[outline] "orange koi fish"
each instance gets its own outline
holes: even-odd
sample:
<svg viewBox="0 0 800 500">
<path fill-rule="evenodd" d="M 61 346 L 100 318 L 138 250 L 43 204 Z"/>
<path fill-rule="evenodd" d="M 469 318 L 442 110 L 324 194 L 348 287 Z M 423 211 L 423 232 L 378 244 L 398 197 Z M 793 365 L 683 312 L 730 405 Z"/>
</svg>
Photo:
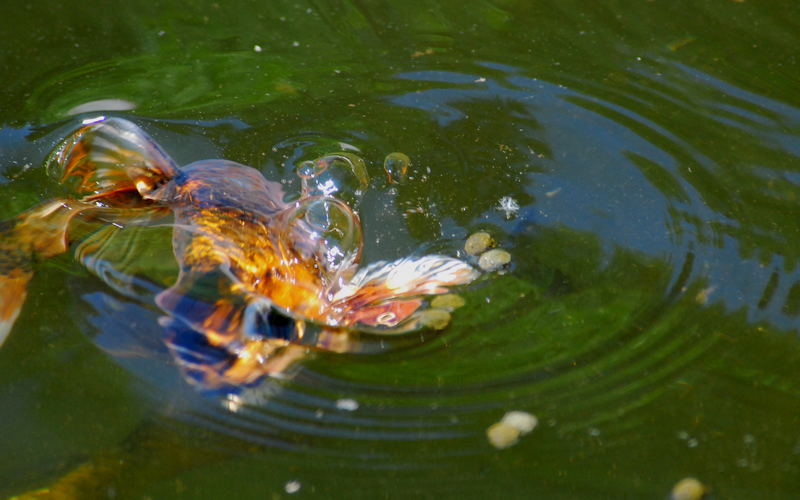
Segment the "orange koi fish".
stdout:
<svg viewBox="0 0 800 500">
<path fill-rule="evenodd" d="M 363 330 L 379 333 L 398 333 L 416 328 L 425 296 L 446 292 L 447 287 L 468 284 L 479 275 L 471 266 L 455 258 L 439 255 L 409 257 L 393 262 L 378 262 L 359 269 L 363 240 L 358 215 L 336 193 L 335 177 L 343 172 L 365 189 L 367 172 L 344 153 L 322 158 L 301 168 L 302 190 L 299 200 L 287 203 L 281 184 L 266 179 L 254 168 L 225 160 L 204 160 L 180 167 L 138 126 L 122 118 L 108 118 L 82 127 L 66 139 L 51 156 L 50 165 L 57 168 L 62 183 L 74 196 L 47 201 L 0 225 L 0 345 L 4 341 L 23 307 L 28 283 L 34 272 L 33 262 L 74 249 L 77 258 L 87 265 L 101 249 L 102 237 L 90 238 L 77 245 L 87 223 L 112 224 L 116 227 L 146 226 L 165 221 L 172 226 L 172 247 L 179 270 L 176 282 L 156 295 L 153 303 L 161 310 L 166 343 L 189 381 L 205 389 L 232 390 L 254 384 L 266 375 L 280 372 L 308 351 L 303 339 L 311 327 L 319 330 L 312 345 L 320 349 L 347 350 L 348 330 Z"/>
</svg>

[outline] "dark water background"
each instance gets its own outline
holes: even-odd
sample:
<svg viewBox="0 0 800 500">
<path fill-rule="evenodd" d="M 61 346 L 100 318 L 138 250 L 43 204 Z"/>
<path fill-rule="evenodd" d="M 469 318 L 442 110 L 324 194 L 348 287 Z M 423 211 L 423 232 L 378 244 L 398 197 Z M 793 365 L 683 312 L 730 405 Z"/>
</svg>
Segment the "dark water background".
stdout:
<svg viewBox="0 0 800 500">
<path fill-rule="evenodd" d="M 296 162 L 349 145 L 359 150 L 375 180 L 360 208 L 366 237 L 365 261 L 396 258 L 425 247 L 456 244 L 476 229 L 490 230 L 513 255 L 513 270 L 462 292 L 467 301 L 446 332 L 388 341 L 384 352 L 372 355 L 319 354 L 286 379 L 268 381 L 234 412 L 186 387 L 159 342 L 158 311 L 114 293 L 68 255 L 40 264 L 21 318 L 0 352 L 0 496 L 46 487 L 66 476 L 84 489 L 81 497 L 156 498 L 665 498 L 676 481 L 691 474 L 709 485 L 714 498 L 798 498 L 800 491 L 800 110 L 798 51 L 800 6 L 796 1 L 714 0 L 684 1 L 418 1 L 303 0 L 260 2 L 108 2 L 104 3 L 6 2 L 0 28 L 0 218 L 7 218 L 59 192 L 41 166 L 50 149 L 85 118 L 102 114 L 127 117 L 144 127 L 181 163 L 218 156 L 254 166 L 272 179 L 291 178 Z M 537 414 L 541 425 L 509 450 L 494 450 L 484 430 L 513 408 Z M 400 150 L 413 158 L 412 181 L 391 190 L 381 181 L 383 155 Z M 150 272 L 169 262 L 169 247 L 150 246 L 138 253 L 137 265 Z M 497 210 L 506 195 L 520 203 L 517 214 Z M 337 408 L 340 398 L 358 401 L 355 412 Z"/>
</svg>

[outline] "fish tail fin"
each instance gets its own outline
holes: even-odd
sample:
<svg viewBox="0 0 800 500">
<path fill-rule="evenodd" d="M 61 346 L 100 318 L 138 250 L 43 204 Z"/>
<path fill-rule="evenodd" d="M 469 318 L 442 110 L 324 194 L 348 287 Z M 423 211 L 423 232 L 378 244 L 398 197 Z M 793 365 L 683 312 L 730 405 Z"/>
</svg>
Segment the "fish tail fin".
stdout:
<svg viewBox="0 0 800 500">
<path fill-rule="evenodd" d="M 33 274 L 31 270 L 19 267 L 5 270 L 0 266 L 0 346 L 2 345 L 9 334 L 24 304 L 27 294 L 27 285 Z"/>
<path fill-rule="evenodd" d="M 77 130 L 61 143 L 51 155 L 48 162 L 48 168 L 57 170 L 62 182 L 69 186 L 85 200 L 107 199 L 118 193 L 133 192 L 147 199 L 155 199 L 158 188 L 179 174 L 179 169 L 170 157 L 140 128 L 128 120 L 112 117 L 88 124 Z"/>
<path fill-rule="evenodd" d="M 9 334 L 21 310 L 27 295 L 27 285 L 32 277 L 31 260 L 30 253 L 21 248 L 17 242 L 14 234 L 14 230 L 18 224 L 18 220 L 13 219 L 8 221 L 0 221 L 0 344 L 1 346 Z"/>
<path fill-rule="evenodd" d="M 29 210 L 10 220 L 0 222 L 0 346 L 8 335 L 26 299 L 27 285 L 33 275 L 32 263 L 35 259 L 52 257 L 66 251 L 68 247 L 67 234 L 71 220 L 80 212 L 93 206 L 72 200 L 51 200 Z"/>
<path fill-rule="evenodd" d="M 157 199 L 159 188 L 179 174 L 178 167 L 144 131 L 134 124 L 121 118 L 111 118 L 86 125 L 73 133 L 52 153 L 48 161 L 48 168 L 58 168 L 61 181 L 75 191 L 80 200 L 58 199 L 45 202 L 8 221 L 0 222 L 0 345 L 6 339 L 26 299 L 27 284 L 33 276 L 32 264 L 35 259 L 51 257 L 67 251 L 68 235 L 71 220 L 78 214 L 85 211 L 101 213 L 104 205 L 132 207 L 140 206 L 141 199 Z M 94 200 L 102 200 L 104 204 L 95 204 Z M 135 194 L 133 200 L 125 194 Z"/>
<path fill-rule="evenodd" d="M 417 326 L 411 320 L 414 314 L 423 304 L 422 297 L 446 293 L 449 287 L 469 284 L 480 274 L 468 264 L 458 259 L 441 255 L 430 255 L 422 257 L 408 257 L 392 262 L 379 262 L 372 264 L 356 273 L 351 280 L 333 296 L 333 307 L 341 308 L 346 316 L 343 322 L 346 326 L 362 326 L 390 330 L 395 333 L 412 329 Z"/>
</svg>

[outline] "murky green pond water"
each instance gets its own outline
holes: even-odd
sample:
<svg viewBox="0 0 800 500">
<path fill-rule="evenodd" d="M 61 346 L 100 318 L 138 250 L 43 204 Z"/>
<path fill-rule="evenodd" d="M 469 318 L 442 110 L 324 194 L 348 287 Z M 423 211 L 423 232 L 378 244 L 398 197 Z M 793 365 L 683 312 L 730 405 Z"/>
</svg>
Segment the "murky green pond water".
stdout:
<svg viewBox="0 0 800 500">
<path fill-rule="evenodd" d="M 694 475 L 709 487 L 713 498 L 799 498 L 800 490 L 800 82 L 800 3 L 788 1 L 403 1 L 300 0 L 264 2 L 115 2 L 102 5 L 10 2 L 0 23 L 0 220 L 59 194 L 41 165 L 52 148 L 87 116 L 124 116 L 146 129 L 180 163 L 218 156 L 254 166 L 271 179 L 289 179 L 298 161 L 350 144 L 366 161 L 374 183 L 360 208 L 366 238 L 365 261 L 393 259 L 421 249 L 454 247 L 475 230 L 489 230 L 512 255 L 513 269 L 461 291 L 467 302 L 446 331 L 388 340 L 375 354 L 318 353 L 287 377 L 266 381 L 236 410 L 187 386 L 161 344 L 157 308 L 117 294 L 67 255 L 38 264 L 26 305 L 0 356 L 0 497 L 58 485 L 82 498 L 666 498 L 677 480 Z M 540 425 L 513 447 L 500 451 L 489 445 L 484 431 L 510 409 L 535 413 Z M 414 161 L 410 182 L 390 188 L 381 180 L 383 157 L 400 150 Z M 164 253 L 142 251 L 142 268 L 163 266 Z M 501 210 L 507 196 L 520 207 Z"/>
</svg>

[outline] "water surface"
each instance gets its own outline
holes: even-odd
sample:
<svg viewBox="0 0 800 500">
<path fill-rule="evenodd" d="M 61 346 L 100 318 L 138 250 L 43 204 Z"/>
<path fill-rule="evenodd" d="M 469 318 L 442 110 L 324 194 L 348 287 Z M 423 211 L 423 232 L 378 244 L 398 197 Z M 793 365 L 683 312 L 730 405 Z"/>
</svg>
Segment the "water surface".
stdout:
<svg viewBox="0 0 800 500">
<path fill-rule="evenodd" d="M 303 160 L 348 147 L 366 160 L 373 184 L 359 207 L 366 239 L 365 262 L 438 249 L 453 251 L 475 230 L 489 230 L 513 256 L 512 272 L 488 277 L 461 292 L 467 302 L 448 329 L 388 340 L 371 355 L 319 353 L 284 379 L 270 380 L 234 401 L 204 396 L 186 385 L 161 344 L 157 308 L 121 295 L 75 263 L 71 254 L 38 264 L 28 303 L 0 355 L 0 494 L 7 496 L 74 480 L 85 495 L 143 498 L 295 497 L 352 498 L 664 498 L 681 477 L 696 476 L 711 488 L 713 498 L 796 498 L 800 492 L 800 317 L 800 109 L 796 52 L 800 22 L 799 5 L 789 1 L 602 2 L 496 0 L 469 2 L 370 2 L 328 1 L 162 4 L 127 2 L 102 7 L 45 3 L 10 5 L 0 23 L 0 218 L 7 218 L 60 192 L 42 165 L 49 151 L 84 119 L 100 114 L 126 117 L 144 127 L 181 164 L 217 156 L 251 165 L 296 190 L 294 168 Z M 492 449 L 483 432 L 509 410 L 525 410 L 539 417 L 539 427 L 508 450 Z M 136 267 L 143 274 L 170 279 L 169 245 L 156 233 L 140 247 Z M 382 161 L 393 150 L 408 154 L 413 163 L 409 181 L 392 187 L 383 182 Z M 517 201 L 520 210 L 500 210 L 504 197 Z"/>
</svg>

